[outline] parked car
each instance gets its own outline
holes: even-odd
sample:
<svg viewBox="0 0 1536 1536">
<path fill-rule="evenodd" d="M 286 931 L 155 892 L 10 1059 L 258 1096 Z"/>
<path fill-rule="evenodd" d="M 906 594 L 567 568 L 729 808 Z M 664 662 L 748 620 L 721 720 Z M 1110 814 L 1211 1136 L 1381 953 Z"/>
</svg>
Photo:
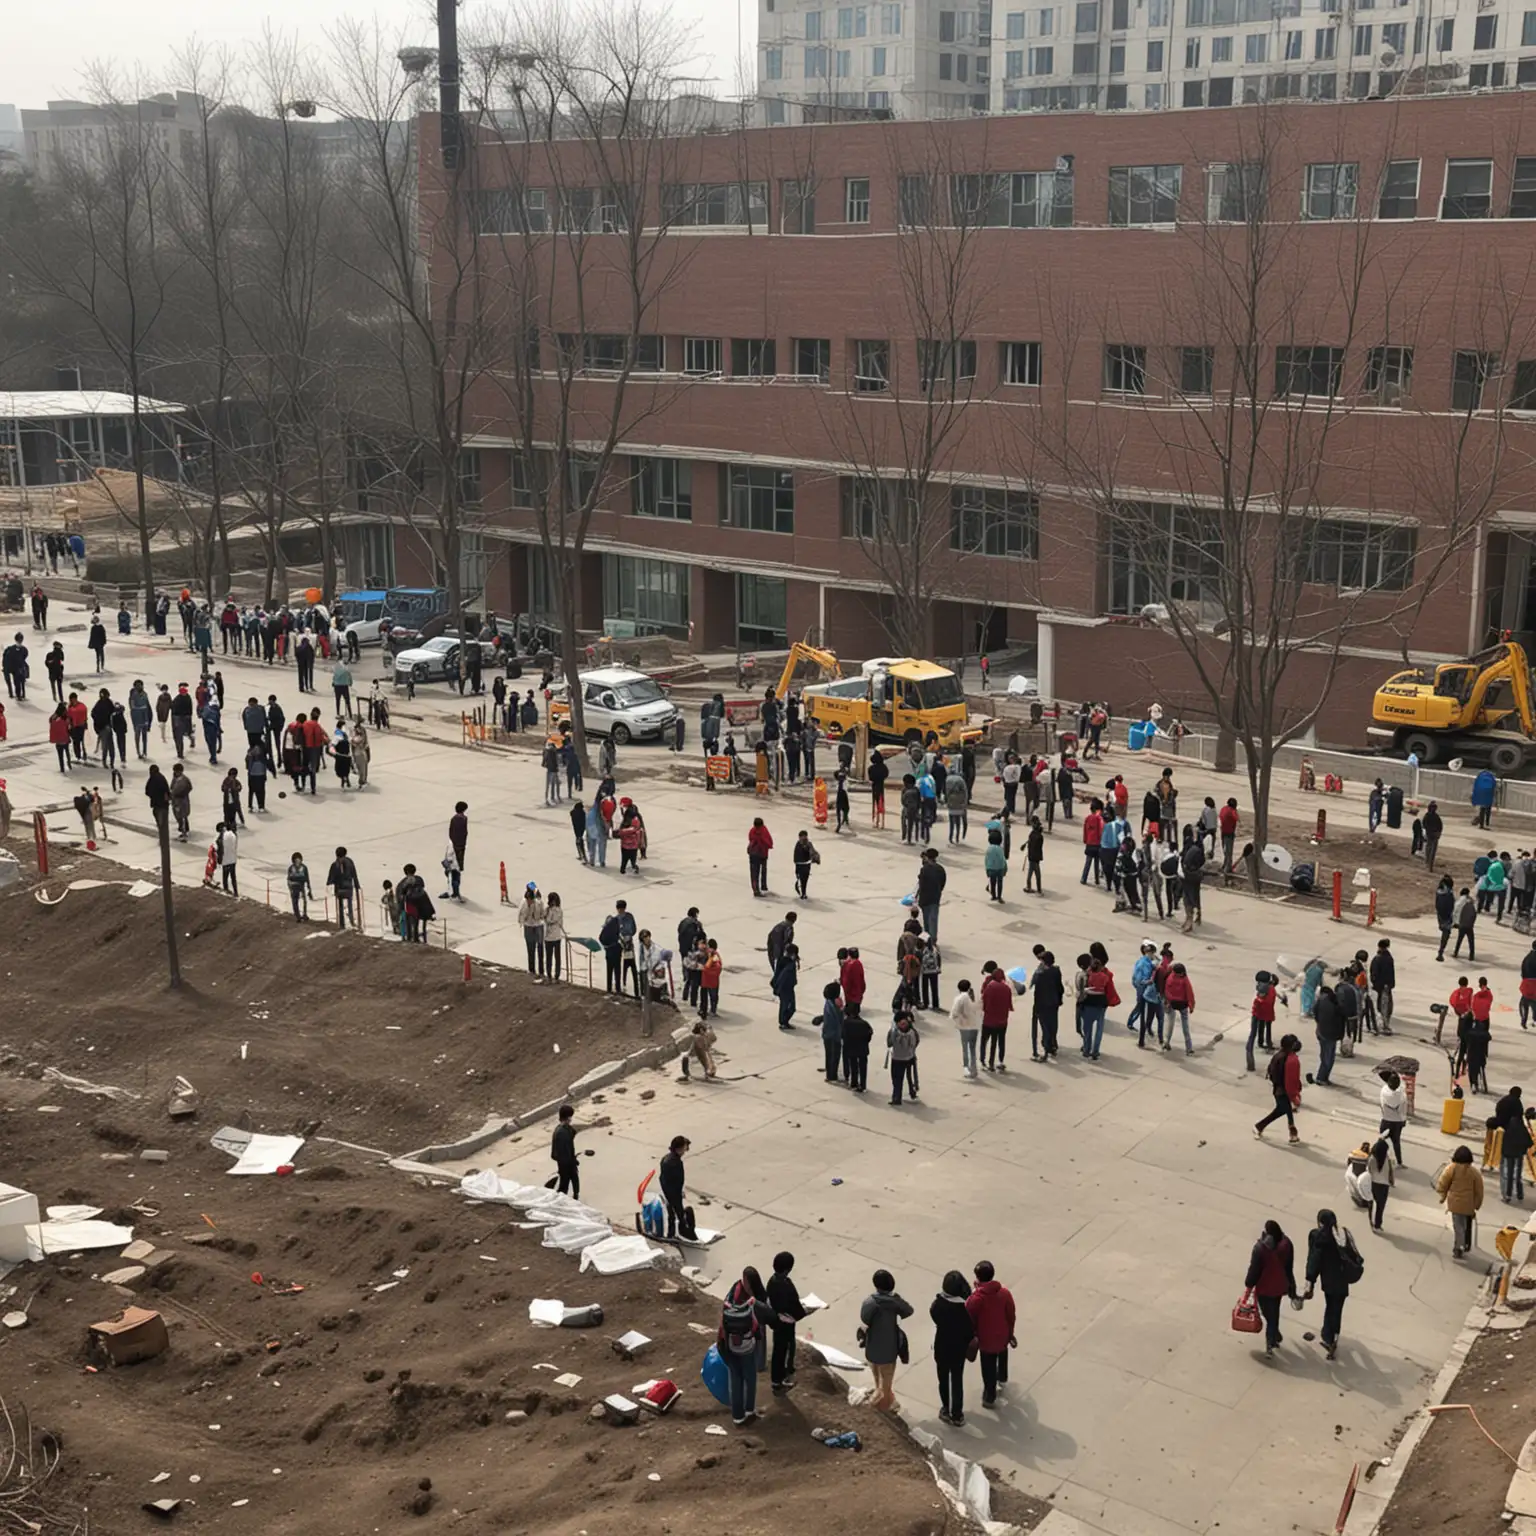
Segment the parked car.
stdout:
<svg viewBox="0 0 1536 1536">
<path fill-rule="evenodd" d="M 345 591 L 339 594 L 336 601 L 335 618 L 339 621 L 344 620 L 360 646 L 378 645 L 381 640 L 381 622 L 383 618 L 386 594 L 382 589 Z"/>
<path fill-rule="evenodd" d="M 418 647 L 399 652 L 394 656 L 394 674 L 396 683 L 405 683 L 408 679 L 418 684 L 435 680 L 456 679 L 459 674 L 460 637 L 455 634 L 434 637 Z M 480 648 L 483 669 L 488 670 L 496 664 L 496 648 L 487 642 L 471 641 Z"/>
<path fill-rule="evenodd" d="M 622 667 L 610 667 L 579 673 L 578 681 L 583 691 L 583 717 L 588 734 L 610 737 L 617 744 L 660 738 L 674 726 L 679 713 L 656 681 L 645 673 Z M 568 709 L 569 694 L 562 683 L 554 691 L 555 702 L 565 701 Z"/>
</svg>

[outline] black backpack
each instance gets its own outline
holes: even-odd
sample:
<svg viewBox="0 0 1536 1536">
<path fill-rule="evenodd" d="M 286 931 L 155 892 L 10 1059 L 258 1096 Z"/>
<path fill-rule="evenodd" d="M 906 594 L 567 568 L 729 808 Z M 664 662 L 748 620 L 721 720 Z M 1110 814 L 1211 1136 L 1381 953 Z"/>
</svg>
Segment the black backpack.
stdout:
<svg viewBox="0 0 1536 1536">
<path fill-rule="evenodd" d="M 743 1301 L 734 1303 L 728 1302 L 722 1309 L 722 1328 L 727 1354 L 745 1355 L 756 1351 L 761 1326 L 753 1300 L 749 1297 Z"/>
</svg>

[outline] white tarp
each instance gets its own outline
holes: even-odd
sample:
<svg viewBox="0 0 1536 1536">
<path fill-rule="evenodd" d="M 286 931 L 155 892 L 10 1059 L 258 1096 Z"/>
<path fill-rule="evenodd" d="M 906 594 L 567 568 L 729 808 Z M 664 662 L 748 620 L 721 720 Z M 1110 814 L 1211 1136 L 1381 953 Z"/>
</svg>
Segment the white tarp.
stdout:
<svg viewBox="0 0 1536 1536">
<path fill-rule="evenodd" d="M 97 1220 L 50 1221 L 26 1226 L 28 1258 L 34 1261 L 40 1260 L 48 1255 L 104 1248 L 121 1248 L 133 1239 L 133 1228 Z"/>
<path fill-rule="evenodd" d="M 823 1360 L 828 1366 L 843 1370 L 865 1370 L 865 1362 L 861 1359 L 849 1355 L 833 1346 L 803 1336 L 799 1341 L 819 1353 Z"/>
<path fill-rule="evenodd" d="M 560 1326 L 566 1311 L 566 1307 L 562 1300 L 536 1298 L 530 1301 L 528 1310 L 530 1322 L 535 1326 L 551 1328 Z"/>
<path fill-rule="evenodd" d="M 473 1199 L 506 1204 L 523 1211 L 531 1225 L 548 1225 L 577 1221 L 599 1225 L 606 1231 L 610 1229 L 610 1223 L 602 1212 L 571 1197 L 540 1186 L 521 1185 L 501 1178 L 491 1170 L 463 1177 L 460 1186 L 461 1193 Z"/>
<path fill-rule="evenodd" d="M 656 1260 L 664 1256 L 662 1250 L 654 1248 L 642 1237 L 637 1235 L 613 1235 L 584 1249 L 581 1255 L 580 1270 L 584 1272 L 591 1268 L 604 1275 L 616 1274 L 651 1267 Z"/>
<path fill-rule="evenodd" d="M 605 1221 L 575 1220 L 554 1223 L 544 1228 L 542 1247 L 558 1249 L 569 1254 L 576 1254 L 593 1244 L 601 1241 L 612 1234 L 611 1226 Z"/>
<path fill-rule="evenodd" d="M 226 1171 L 232 1175 L 254 1175 L 275 1174 L 279 1167 L 290 1165 L 304 1144 L 303 1137 L 278 1136 L 254 1134 L 238 1161 Z"/>
</svg>

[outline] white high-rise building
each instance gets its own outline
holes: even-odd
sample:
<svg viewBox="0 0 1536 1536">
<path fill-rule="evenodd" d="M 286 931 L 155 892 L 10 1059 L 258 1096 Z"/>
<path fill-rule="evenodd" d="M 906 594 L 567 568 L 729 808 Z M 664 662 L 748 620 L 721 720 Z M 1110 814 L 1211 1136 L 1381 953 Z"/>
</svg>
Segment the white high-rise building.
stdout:
<svg viewBox="0 0 1536 1536">
<path fill-rule="evenodd" d="M 1507 89 L 1536 84 L 1536 11 L 1529 0 L 1057 0 L 1053 4 L 1002 0 L 873 0 L 847 5 L 824 0 L 759 0 L 759 92 L 769 124 L 885 113 L 898 117 L 945 117 L 987 112 L 1193 108 L 1295 98 L 1322 100 Z"/>
</svg>

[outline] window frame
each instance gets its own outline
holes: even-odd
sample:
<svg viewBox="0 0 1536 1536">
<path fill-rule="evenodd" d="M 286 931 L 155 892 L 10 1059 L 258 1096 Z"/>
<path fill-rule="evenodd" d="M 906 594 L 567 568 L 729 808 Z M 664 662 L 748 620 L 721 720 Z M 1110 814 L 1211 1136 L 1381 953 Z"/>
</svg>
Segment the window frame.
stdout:
<svg viewBox="0 0 1536 1536">
<path fill-rule="evenodd" d="M 1383 167 L 1380 188 L 1376 204 L 1376 219 L 1384 221 L 1393 221 L 1418 218 L 1422 186 L 1422 163 L 1419 158 L 1387 161 Z M 1402 192 L 1392 193 L 1390 189 L 1394 171 L 1409 165 L 1413 166 L 1413 190 L 1411 196 Z M 1405 212 L 1397 211 L 1402 204 L 1412 204 L 1411 209 Z M 1394 212 L 1385 212 L 1390 199 Z"/>
<path fill-rule="evenodd" d="M 720 525 L 746 531 L 794 535 L 795 490 L 793 470 L 762 464 L 728 464 L 723 466 L 726 494 L 721 497 Z M 769 498 L 765 506 L 762 497 Z"/>
<path fill-rule="evenodd" d="M 1002 386 L 1013 388 L 1039 388 L 1043 374 L 1042 355 L 1042 344 L 1038 341 L 1004 341 L 999 344 L 999 381 Z M 1034 377 L 1016 377 L 1019 372 L 1032 373 Z M 1014 365 L 1016 361 L 1025 363 L 1024 367 L 1015 369 Z"/>
<path fill-rule="evenodd" d="M 1410 587 L 1417 550 L 1417 527 L 1410 523 L 1389 523 L 1368 519 L 1318 518 L 1304 527 L 1299 553 L 1301 581 L 1309 585 L 1328 587 L 1339 593 L 1361 593 L 1375 591 L 1404 591 Z M 1359 581 L 1347 579 L 1357 572 Z M 1352 570 L 1349 561 L 1359 562 Z"/>
<path fill-rule="evenodd" d="M 692 460 L 670 456 L 637 456 L 632 459 L 632 515 L 661 521 L 692 523 Z"/>
<path fill-rule="evenodd" d="M 1318 162 L 1308 164 L 1304 170 L 1301 204 L 1301 215 L 1304 221 L 1321 222 L 1352 220 L 1357 216 L 1359 184 L 1359 162 Z M 1317 186 L 1319 172 L 1326 173 L 1327 187 Z M 1318 212 L 1319 202 L 1326 206 L 1327 212 Z"/>
<path fill-rule="evenodd" d="M 1338 398 L 1342 390 L 1345 349 L 1326 345 L 1279 346 L 1275 348 L 1274 371 L 1274 397 L 1282 399 L 1293 399 L 1305 403 L 1314 399 L 1334 400 Z M 1297 380 L 1304 377 L 1306 387 L 1298 390 L 1295 386 Z M 1326 387 L 1313 389 L 1312 385 L 1320 377 Z"/>
<path fill-rule="evenodd" d="M 831 338 L 815 338 L 797 337 L 792 339 L 795 365 L 795 377 L 803 380 L 815 377 L 823 384 L 830 383 Z M 808 346 L 817 348 L 818 367 L 814 370 L 807 370 L 801 366 L 803 360 L 802 349 Z"/>
<path fill-rule="evenodd" d="M 1378 403 L 1384 406 L 1401 407 L 1404 398 L 1411 395 L 1414 349 L 1398 345 L 1384 344 L 1368 348 L 1363 384 L 1364 393 L 1377 397 Z"/>
<path fill-rule="evenodd" d="M 663 183 L 661 196 L 662 218 L 665 227 L 687 229 L 710 228 L 768 228 L 769 190 L 767 180 L 742 180 L 716 183 Z M 722 217 L 710 217 L 717 209 Z"/>
<path fill-rule="evenodd" d="M 1168 227 L 1177 223 L 1182 190 L 1182 164 L 1162 164 L 1111 166 L 1109 170 L 1109 224 L 1113 227 Z M 1136 217 L 1138 204 L 1146 209 L 1148 217 Z M 1140 178 L 1145 190 L 1138 189 L 1135 178 Z M 1116 217 L 1117 195 L 1120 205 L 1120 217 Z"/>
<path fill-rule="evenodd" d="M 1474 413 L 1485 409 L 1484 400 L 1489 384 L 1498 374 L 1498 354 L 1471 349 L 1455 349 L 1453 353 L 1450 399 L 1451 410 L 1465 413 Z M 1465 368 L 1463 360 L 1471 360 L 1472 366 Z"/>
<path fill-rule="evenodd" d="M 1146 396 L 1148 378 L 1146 345 L 1105 342 L 1103 358 L 1103 392 L 1127 398 Z"/>
<path fill-rule="evenodd" d="M 1212 398 L 1214 394 L 1214 374 L 1215 348 L 1206 344 L 1180 345 L 1177 349 L 1179 364 L 1179 394 L 1189 398 Z M 1198 380 L 1191 384 L 1191 363 L 1198 367 Z"/>
<path fill-rule="evenodd" d="M 763 379 L 776 377 L 776 338 L 749 338 L 731 337 L 730 378 L 735 379 Z"/>
<path fill-rule="evenodd" d="M 1492 200 L 1494 164 L 1491 157 L 1447 157 L 1446 161 L 1439 215 L 1441 221 L 1458 221 L 1490 218 L 1492 214 Z M 1463 192 L 1452 195 L 1451 186 L 1453 173 L 1479 167 L 1485 171 L 1485 190 L 1481 192 Z M 1474 207 L 1481 204 L 1481 211 L 1473 211 Z"/>
<path fill-rule="evenodd" d="M 1037 562 L 1040 557 L 1040 500 L 1034 492 L 970 483 L 957 483 L 950 486 L 950 547 L 956 554 Z"/>
<path fill-rule="evenodd" d="M 870 224 L 871 200 L 871 179 L 867 177 L 846 177 L 844 181 L 844 222 L 851 225 Z M 862 197 L 857 193 L 855 189 L 862 187 Z M 858 215 L 862 208 L 862 216 Z"/>
<path fill-rule="evenodd" d="M 724 343 L 721 337 L 707 337 L 685 336 L 683 340 L 683 374 L 690 377 L 717 378 L 724 376 Z M 699 366 L 696 358 L 690 356 L 696 348 L 713 349 L 713 364 L 709 366 Z"/>
<path fill-rule="evenodd" d="M 889 393 L 891 385 L 891 345 L 889 339 L 857 338 L 853 340 L 854 393 L 875 394 Z"/>
</svg>

